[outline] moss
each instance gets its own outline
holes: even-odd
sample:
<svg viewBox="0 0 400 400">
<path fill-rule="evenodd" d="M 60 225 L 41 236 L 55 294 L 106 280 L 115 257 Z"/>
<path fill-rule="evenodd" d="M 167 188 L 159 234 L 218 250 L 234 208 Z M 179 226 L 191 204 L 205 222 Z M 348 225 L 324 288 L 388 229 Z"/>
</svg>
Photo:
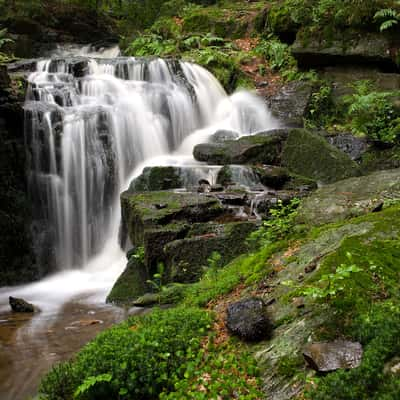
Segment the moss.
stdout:
<svg viewBox="0 0 400 400">
<path fill-rule="evenodd" d="M 338 181 L 352 176 L 356 176 L 360 174 L 358 166 L 344 153 L 330 145 L 324 138 L 316 134 L 306 130 L 291 130 L 289 134 L 288 138 L 284 146 L 282 156 L 282 164 L 294 173 L 300 175 L 326 183 Z"/>
<path fill-rule="evenodd" d="M 168 280 L 175 282 L 192 282 L 196 281 L 202 276 L 209 266 L 208 260 L 214 251 L 221 255 L 221 266 L 226 264 L 235 257 L 247 251 L 248 247 L 245 240 L 248 236 L 256 227 L 253 223 L 244 222 L 242 223 L 233 223 L 220 226 L 221 231 L 216 234 L 206 234 L 198 236 L 194 236 L 168 243 L 165 247 L 166 266 L 169 273 Z"/>
<path fill-rule="evenodd" d="M 145 266 L 141 261 L 134 257 L 131 257 L 125 270 L 115 283 L 111 291 L 107 297 L 106 302 L 121 305 L 131 303 L 135 299 L 145 294 L 149 289 L 146 282 L 150 277 Z"/>
<path fill-rule="evenodd" d="M 225 186 L 229 185 L 232 181 L 232 172 L 230 167 L 228 166 L 230 165 L 224 165 L 218 173 L 217 180 L 217 182 L 215 183 Z"/>
<path fill-rule="evenodd" d="M 183 187 L 183 183 L 180 177 L 179 173 L 179 169 L 172 167 L 148 167 L 144 169 L 142 174 L 132 182 L 129 188 L 129 192 L 154 191 L 166 190 L 179 188 Z"/>
<path fill-rule="evenodd" d="M 372 171 L 396 168 L 400 167 L 400 146 L 395 146 L 393 147 L 384 149 L 375 147 L 371 147 L 362 157 L 360 163 L 361 169 L 367 173 Z"/>
</svg>

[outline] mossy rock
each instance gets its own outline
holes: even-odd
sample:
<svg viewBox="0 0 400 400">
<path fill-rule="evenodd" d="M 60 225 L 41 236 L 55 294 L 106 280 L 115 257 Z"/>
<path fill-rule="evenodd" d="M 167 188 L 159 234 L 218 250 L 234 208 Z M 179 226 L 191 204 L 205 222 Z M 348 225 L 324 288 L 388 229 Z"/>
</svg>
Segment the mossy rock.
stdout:
<svg viewBox="0 0 400 400">
<path fill-rule="evenodd" d="M 131 182 L 128 192 L 154 191 L 167 190 L 171 189 L 175 189 L 183 187 L 183 183 L 180 177 L 179 170 L 178 168 L 170 166 L 165 167 L 146 167 L 143 171 L 141 175 Z"/>
<path fill-rule="evenodd" d="M 204 273 L 209 266 L 208 260 L 214 252 L 220 253 L 221 257 L 220 263 L 221 267 L 237 256 L 248 251 L 248 246 L 246 240 L 250 233 L 256 229 L 256 225 L 251 222 L 241 222 L 237 223 L 232 223 L 221 226 L 222 231 L 216 234 L 215 231 L 175 241 L 168 244 L 165 247 L 166 264 L 168 273 L 168 281 L 184 283 L 196 282 Z"/>
<path fill-rule="evenodd" d="M 367 173 L 379 170 L 384 170 L 389 169 L 400 168 L 400 146 L 397 145 L 392 147 L 386 148 L 380 148 L 375 146 L 371 146 L 362 156 L 360 160 L 360 166 L 363 172 Z"/>
<path fill-rule="evenodd" d="M 312 225 L 320 225 L 328 223 L 342 221 L 349 218 L 369 213 L 381 209 L 385 201 L 393 201 L 400 200 L 400 169 L 380 171 L 367 176 L 360 177 L 356 177 L 337 182 L 319 189 L 308 198 L 303 201 L 299 209 L 298 220 L 300 222 Z"/>
<path fill-rule="evenodd" d="M 282 166 L 286 167 L 293 173 L 324 183 L 330 183 L 361 174 L 360 170 L 357 164 L 353 161 L 343 152 L 328 143 L 324 138 L 317 134 L 303 129 L 294 129 L 289 132 L 289 136 L 283 148 L 282 157 Z"/>
<path fill-rule="evenodd" d="M 150 289 L 146 283 L 150 276 L 144 263 L 133 255 L 129 260 L 127 265 L 124 271 L 115 283 L 111 291 L 107 297 L 106 302 L 120 305 L 132 303 L 132 300 L 144 295 Z"/>
<path fill-rule="evenodd" d="M 128 192 L 124 192 L 121 197 L 122 224 L 134 246 L 144 246 L 144 234 L 145 230 L 158 229 L 163 226 L 178 222 L 198 222 L 207 221 L 223 213 L 223 209 L 220 205 L 217 199 L 200 194 L 192 193 L 178 193 L 166 191 L 159 191 L 155 192 L 147 192 L 132 194 Z"/>
<path fill-rule="evenodd" d="M 259 163 L 275 165 L 279 163 L 283 144 L 287 136 L 287 130 L 282 129 L 269 131 L 250 136 L 244 136 L 236 140 L 229 140 L 222 143 L 206 143 L 195 146 L 193 153 L 196 160 L 218 165 L 233 164 L 252 164 Z"/>
<path fill-rule="evenodd" d="M 376 66 L 389 70 L 399 70 L 394 57 L 396 52 L 388 36 L 377 33 L 370 33 L 353 30 L 341 31 L 336 31 L 329 37 L 318 37 L 318 35 L 308 33 L 305 29 L 298 33 L 295 41 L 291 49 L 293 55 L 297 60 L 300 67 L 311 68 L 316 66 L 345 64 L 350 65 L 363 65 Z"/>
</svg>

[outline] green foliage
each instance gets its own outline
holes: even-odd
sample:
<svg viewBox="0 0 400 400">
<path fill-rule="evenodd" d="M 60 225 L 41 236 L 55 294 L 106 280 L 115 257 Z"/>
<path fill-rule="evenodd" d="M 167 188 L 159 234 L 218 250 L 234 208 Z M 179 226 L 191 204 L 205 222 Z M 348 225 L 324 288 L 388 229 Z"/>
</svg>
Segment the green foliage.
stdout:
<svg viewBox="0 0 400 400">
<path fill-rule="evenodd" d="M 394 143 L 400 134 L 400 116 L 395 110 L 389 99 L 396 93 L 374 91 L 372 84 L 368 81 L 358 81 L 352 86 L 356 93 L 344 97 L 344 102 L 348 107 L 347 114 L 351 121 L 351 127 L 354 133 L 361 133 L 366 135 L 373 140 L 385 143 Z"/>
<path fill-rule="evenodd" d="M 272 38 L 268 40 L 261 40 L 258 44 L 254 50 L 255 54 L 265 57 L 268 62 L 272 70 L 281 71 L 286 70 L 290 70 L 296 68 L 296 62 L 291 54 L 289 46 L 287 44 L 283 43 L 276 39 Z"/>
<path fill-rule="evenodd" d="M 306 126 L 312 128 L 323 128 L 330 125 L 335 116 L 336 112 L 335 107 L 333 103 L 332 96 L 332 87 L 328 84 L 322 83 L 318 90 L 312 93 L 310 102 L 308 108 L 308 114 L 306 120 Z"/>
<path fill-rule="evenodd" d="M 143 263 L 145 258 L 145 251 L 143 246 L 141 246 L 134 250 L 136 251 L 130 256 L 132 257 L 139 261 L 139 262 Z"/>
<path fill-rule="evenodd" d="M 211 337 L 207 349 L 201 349 L 196 355 L 194 359 L 187 364 L 183 379 L 175 383 L 174 391 L 160 395 L 161 400 L 203 400 L 214 399 L 229 400 L 235 398 L 239 398 L 245 400 L 255 400 L 262 397 L 262 393 L 258 390 L 259 380 L 255 378 L 259 373 L 255 360 L 246 352 L 241 350 L 239 344 L 225 344 L 222 346 L 214 347 Z"/>
<path fill-rule="evenodd" d="M 197 356 L 200 348 L 201 337 L 205 335 L 210 325 L 211 319 L 207 313 L 199 309 L 178 307 L 170 310 L 154 310 L 151 314 L 137 318 L 131 318 L 126 322 L 102 333 L 80 351 L 74 361 L 55 368 L 43 379 L 39 391 L 42 398 L 50 400 L 71 399 L 75 392 L 84 399 L 97 400 L 140 398 L 156 398 L 160 393 L 174 388 L 175 383 L 182 379 L 186 370 L 186 363 Z"/>
<path fill-rule="evenodd" d="M 400 11 L 392 8 L 384 8 L 376 12 L 374 16 L 374 20 L 376 20 L 381 23 L 380 24 L 380 31 L 382 32 L 386 30 L 390 29 L 394 27 L 399 23 L 400 19 Z M 400 1 L 397 0 L 396 3 L 395 3 L 397 7 L 400 7 Z"/>
<path fill-rule="evenodd" d="M 301 286 L 297 285 L 292 281 L 283 282 L 284 285 L 297 288 L 296 295 L 304 296 L 304 297 L 319 301 L 328 301 L 335 305 L 335 301 L 340 297 L 341 302 L 343 301 L 343 297 L 347 295 L 352 289 L 354 282 L 359 282 L 359 277 L 353 275 L 363 271 L 363 269 L 359 267 L 352 262 L 352 257 L 350 253 L 346 253 L 349 263 L 347 264 L 341 264 L 336 268 L 334 272 L 323 274 L 318 281 L 311 286 Z"/>
<path fill-rule="evenodd" d="M 248 239 L 253 248 L 261 247 L 283 239 L 290 233 L 294 225 L 298 207 L 301 201 L 298 198 L 292 199 L 286 206 L 280 199 L 278 202 L 277 207 L 270 210 L 270 218 L 263 222 L 263 224 L 261 228 L 251 234 Z"/>
<path fill-rule="evenodd" d="M 6 28 L 2 28 L 4 29 L 0 29 L 0 63 L 5 62 L 6 62 L 10 59 L 10 55 L 7 54 L 1 51 L 1 50 L 7 43 L 11 43 L 14 41 L 8 37 L 8 32 Z"/>
<path fill-rule="evenodd" d="M 176 41 L 172 39 L 163 39 L 163 37 L 155 34 L 146 34 L 148 35 L 143 35 L 134 40 L 127 48 L 125 52 L 126 55 L 139 57 L 144 56 L 165 56 L 177 54 L 178 50 Z"/>
<path fill-rule="evenodd" d="M 337 30 L 342 30 L 348 28 L 369 28 L 373 25 L 374 15 L 381 10 L 383 6 L 390 4 L 390 1 L 382 0 L 285 0 L 282 4 L 276 5 L 273 9 L 272 14 L 276 16 L 271 27 L 277 29 L 282 26 L 288 26 L 291 24 L 295 24 L 304 28 L 311 32 L 320 31 L 331 32 Z M 274 9 L 280 7 L 279 13 Z"/>
<path fill-rule="evenodd" d="M 96 397 L 102 397 L 100 386 L 101 387 L 103 383 L 109 383 L 112 379 L 112 375 L 108 374 L 102 374 L 95 376 L 91 376 L 85 379 L 83 383 L 77 388 L 74 394 L 74 398 L 79 400 L 83 400 L 88 397 L 89 399 L 94 397 L 94 393 L 97 393 Z"/>
</svg>

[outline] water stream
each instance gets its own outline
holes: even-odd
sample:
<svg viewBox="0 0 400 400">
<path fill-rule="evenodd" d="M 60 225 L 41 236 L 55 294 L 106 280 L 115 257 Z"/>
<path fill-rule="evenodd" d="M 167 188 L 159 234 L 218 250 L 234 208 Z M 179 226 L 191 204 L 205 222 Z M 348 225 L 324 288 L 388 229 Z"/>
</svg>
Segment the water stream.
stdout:
<svg viewBox="0 0 400 400">
<path fill-rule="evenodd" d="M 277 127 L 263 101 L 253 94 L 242 91 L 228 97 L 220 84 L 208 71 L 194 64 L 172 60 L 115 57 L 116 49 L 95 52 L 89 47 L 82 49 L 72 46 L 66 49 L 58 49 L 54 57 L 37 61 L 36 71 L 30 75 L 25 108 L 25 118 L 29 192 L 34 206 L 34 224 L 39 261 L 55 266 L 56 273 L 40 282 L 18 287 L 0 289 L 0 398 L 18 400 L 34 394 L 39 379 L 54 361 L 67 358 L 99 330 L 122 318 L 120 311 L 104 305 L 105 296 L 126 264 L 125 256 L 118 244 L 119 211 L 119 194 L 127 188 L 132 178 L 140 174 L 146 165 L 172 165 L 197 169 L 199 174 L 212 174 L 215 168 L 206 168 L 192 158 L 193 145 L 205 141 L 220 128 L 235 131 L 239 136 Z M 42 309 L 35 317 L 17 316 L 8 311 L 8 295 L 24 298 Z M 104 323 L 88 325 L 78 323 L 89 312 Z M 76 319 L 75 329 L 68 329 Z"/>
</svg>

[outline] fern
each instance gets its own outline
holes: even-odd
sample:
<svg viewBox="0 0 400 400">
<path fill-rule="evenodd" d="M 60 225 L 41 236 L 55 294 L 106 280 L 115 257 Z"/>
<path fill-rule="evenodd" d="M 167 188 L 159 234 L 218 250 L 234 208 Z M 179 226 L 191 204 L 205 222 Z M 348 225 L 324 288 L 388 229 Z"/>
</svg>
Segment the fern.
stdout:
<svg viewBox="0 0 400 400">
<path fill-rule="evenodd" d="M 391 8 L 385 8 L 387 9 L 382 9 L 376 12 L 374 16 L 374 20 L 383 20 L 385 21 L 381 22 L 380 28 L 381 33 L 382 32 L 389 29 L 395 27 L 393 26 L 397 25 L 400 20 L 400 12 L 397 11 Z M 400 5 L 400 2 L 399 1 L 396 3 Z"/>
</svg>

